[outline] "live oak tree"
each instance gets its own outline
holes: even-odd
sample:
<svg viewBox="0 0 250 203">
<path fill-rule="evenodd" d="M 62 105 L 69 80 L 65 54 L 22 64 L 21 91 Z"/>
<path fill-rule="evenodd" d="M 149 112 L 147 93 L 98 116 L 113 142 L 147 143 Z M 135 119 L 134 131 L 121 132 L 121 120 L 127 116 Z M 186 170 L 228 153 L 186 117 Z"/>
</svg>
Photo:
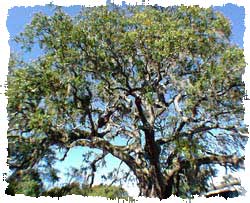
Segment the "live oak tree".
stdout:
<svg viewBox="0 0 250 203">
<path fill-rule="evenodd" d="M 167 198 L 174 194 L 180 196 L 199 194 L 207 190 L 210 178 L 216 174 L 216 169 L 218 165 L 233 169 L 243 168 L 246 129 L 243 122 L 244 111 L 242 101 L 244 86 L 241 77 L 244 71 L 245 63 L 242 49 L 230 42 L 231 29 L 230 22 L 220 13 L 196 6 L 188 7 L 183 6 L 163 8 L 149 6 L 147 7 L 127 7 L 127 9 L 99 7 L 85 8 L 75 17 L 70 17 L 58 7 L 51 17 L 41 13 L 35 14 L 31 22 L 20 35 L 16 37 L 16 42 L 21 44 L 27 55 L 40 46 L 41 55 L 33 60 L 26 61 L 12 56 L 9 64 L 8 87 L 7 94 L 8 98 L 9 128 L 8 133 L 10 156 L 9 163 L 14 175 L 18 172 L 41 166 L 56 159 L 56 150 L 64 150 L 66 158 L 68 150 L 77 146 L 98 149 L 100 153 L 92 159 L 86 155 L 84 161 L 88 162 L 89 185 L 92 186 L 97 169 L 106 156 L 110 154 L 126 164 L 130 171 L 124 174 L 124 180 L 128 180 L 128 175 L 133 175 L 136 179 L 141 195 L 149 197 Z M 113 172 L 117 173 L 120 167 L 118 165 Z"/>
</svg>

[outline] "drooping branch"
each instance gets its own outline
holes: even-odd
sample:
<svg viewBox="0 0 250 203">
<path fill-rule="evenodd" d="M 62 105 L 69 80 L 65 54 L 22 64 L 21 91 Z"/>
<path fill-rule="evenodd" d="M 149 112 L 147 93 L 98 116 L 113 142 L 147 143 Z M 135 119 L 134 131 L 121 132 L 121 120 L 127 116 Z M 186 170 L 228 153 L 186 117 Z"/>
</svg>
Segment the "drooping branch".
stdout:
<svg viewBox="0 0 250 203">
<path fill-rule="evenodd" d="M 91 169 L 91 174 L 87 177 L 87 181 L 90 176 L 91 178 L 91 180 L 89 186 L 91 188 L 94 182 L 95 175 L 96 169 L 97 171 L 96 167 L 96 163 L 103 159 L 108 153 L 109 152 L 103 152 L 103 153 L 102 155 L 97 157 L 92 161 L 90 165 Z"/>
<path fill-rule="evenodd" d="M 241 185 L 241 181 L 239 179 L 235 178 L 232 179 L 232 176 L 228 176 L 230 177 L 223 177 L 224 180 L 226 180 L 222 182 L 218 185 L 213 185 L 213 188 L 210 188 L 204 195 L 205 197 L 218 196 L 216 195 L 223 196 L 227 193 L 229 193 L 236 192 L 237 194 L 243 192 L 244 194 L 245 190 Z"/>
<path fill-rule="evenodd" d="M 95 137 L 94 136 L 91 140 L 81 139 L 79 139 L 73 142 L 66 146 L 71 148 L 77 146 L 87 146 L 91 148 L 97 148 L 110 153 L 121 160 L 123 160 L 134 172 L 137 167 L 138 167 L 133 157 L 128 154 L 124 148 L 126 147 L 116 146 L 112 145 L 111 143 L 101 138 Z"/>
</svg>

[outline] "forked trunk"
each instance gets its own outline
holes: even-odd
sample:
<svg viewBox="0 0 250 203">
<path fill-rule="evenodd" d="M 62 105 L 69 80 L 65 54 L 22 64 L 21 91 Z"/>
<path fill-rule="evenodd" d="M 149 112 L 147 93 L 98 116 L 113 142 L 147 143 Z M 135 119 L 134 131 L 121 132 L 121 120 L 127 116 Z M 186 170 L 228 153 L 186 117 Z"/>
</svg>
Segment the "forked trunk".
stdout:
<svg viewBox="0 0 250 203">
<path fill-rule="evenodd" d="M 165 199 L 169 198 L 172 194 L 172 182 L 170 179 L 167 183 L 165 182 L 163 176 L 162 179 L 159 180 L 152 172 L 150 175 L 145 175 L 145 174 L 138 177 L 139 182 L 138 186 L 140 190 L 140 194 L 139 195 L 141 196 L 153 198 Z"/>
</svg>

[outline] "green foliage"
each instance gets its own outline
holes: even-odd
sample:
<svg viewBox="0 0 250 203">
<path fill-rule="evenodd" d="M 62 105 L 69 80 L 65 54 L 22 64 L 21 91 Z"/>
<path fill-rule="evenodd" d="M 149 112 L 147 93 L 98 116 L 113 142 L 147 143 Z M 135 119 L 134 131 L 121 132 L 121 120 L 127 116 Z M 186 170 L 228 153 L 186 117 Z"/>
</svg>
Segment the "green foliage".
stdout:
<svg viewBox="0 0 250 203">
<path fill-rule="evenodd" d="M 187 107 L 185 111 L 189 112 L 188 107 L 195 103 L 198 97 L 204 95 L 213 97 L 214 90 L 230 85 L 234 81 L 239 81 L 242 73 L 242 66 L 244 66 L 243 51 L 236 47 L 232 46 L 226 41 L 230 34 L 230 24 L 221 14 L 215 13 L 210 9 L 202 9 L 198 7 L 189 7 L 181 6 L 174 13 L 162 12 L 149 7 L 140 11 L 135 8 L 130 10 L 131 14 L 128 18 L 122 11 L 108 12 L 104 6 L 85 11 L 84 16 L 78 16 L 78 22 L 72 19 L 59 8 L 53 16 L 47 16 L 41 13 L 36 14 L 31 22 L 16 40 L 30 49 L 36 41 L 40 44 L 44 51 L 44 55 L 36 62 L 25 65 L 9 76 L 9 90 L 6 94 L 9 98 L 8 110 L 11 115 L 25 109 L 27 118 L 24 120 L 18 113 L 13 121 L 23 127 L 43 132 L 47 132 L 53 123 L 62 123 L 66 124 L 65 120 L 68 113 L 73 119 L 85 112 L 78 109 L 80 104 L 73 100 L 73 88 L 78 90 L 77 96 L 85 94 L 83 90 L 88 86 L 94 88 L 100 98 L 105 102 L 109 101 L 112 89 L 104 87 L 116 85 L 123 88 L 127 83 L 134 84 L 139 83 L 145 79 L 149 81 L 142 86 L 142 95 L 151 105 L 156 98 L 151 81 L 156 79 L 157 75 L 164 70 L 164 64 L 167 58 L 167 65 L 172 61 L 176 63 L 167 69 L 175 74 L 173 78 L 177 84 L 187 76 L 183 82 L 185 86 L 183 90 L 188 94 Z M 203 105 L 208 109 L 221 107 L 210 101 Z M 233 71 L 237 72 L 237 75 L 229 74 Z M 225 98 L 232 94 L 224 94 Z M 148 73 L 150 78 L 145 78 Z M 172 90 L 176 89 L 173 85 Z"/>
<path fill-rule="evenodd" d="M 85 187 L 87 186 L 80 187 L 79 183 L 74 182 L 74 183 L 69 184 L 62 187 L 61 188 L 57 187 L 51 189 L 42 193 L 43 196 L 60 197 L 67 195 L 75 194 L 76 195 L 91 196 L 95 196 L 106 197 L 111 199 L 120 198 L 124 198 L 128 197 L 128 193 L 122 188 L 117 186 L 113 186 L 101 185 L 94 186 L 91 188 Z"/>
<path fill-rule="evenodd" d="M 106 197 L 111 199 L 120 198 L 124 198 L 128 197 L 128 193 L 121 187 L 114 186 L 102 185 L 98 185 L 100 186 L 95 186 L 88 192 L 88 196 L 97 196 Z"/>
<path fill-rule="evenodd" d="M 80 188 L 80 184 L 76 182 L 73 182 L 73 183 L 66 185 L 62 187 L 55 187 L 43 192 L 42 194 L 43 196 L 60 197 L 67 195 L 75 194 L 76 195 L 82 195 L 86 196 L 87 192 L 87 190 L 86 189 L 82 189 Z"/>
<path fill-rule="evenodd" d="M 127 164 L 140 181 L 150 185 L 162 179 L 153 175 L 148 176 L 147 168 L 151 173 L 154 168 L 166 168 L 165 178 L 169 179 L 168 175 L 172 174 L 175 181 L 168 191 L 176 189 L 179 195 L 198 193 L 205 189 L 207 177 L 213 174 L 197 166 L 197 159 L 214 150 L 223 155 L 222 151 L 215 149 L 214 145 L 219 144 L 232 149 L 235 143 L 242 147 L 242 139 L 235 140 L 235 126 L 244 129 L 242 121 L 244 111 L 241 100 L 244 93 L 244 87 L 241 78 L 245 65 L 243 50 L 230 43 L 231 28 L 228 19 L 211 8 L 189 7 L 183 6 L 157 9 L 149 6 L 142 9 L 138 7 L 129 7 L 127 11 L 117 8 L 111 11 L 104 7 L 86 8 L 75 17 L 71 17 L 57 7 L 52 17 L 41 13 L 35 14 L 31 22 L 15 40 L 21 44 L 27 55 L 38 44 L 42 50 L 42 55 L 30 62 L 21 61 L 13 53 L 10 59 L 8 81 L 8 103 L 9 125 L 8 138 L 14 142 L 10 146 L 11 169 L 28 168 L 46 162 L 51 170 L 52 160 L 57 160 L 55 150 L 66 150 L 77 145 L 100 149 L 111 154 Z M 83 192 L 78 185 L 69 185 L 62 188 L 55 188 L 47 193 L 53 196 L 71 194 L 103 195 L 112 198 L 123 194 L 123 189 L 102 186 Z M 216 139 L 216 144 L 207 141 L 214 131 L 227 131 L 223 144 Z M 177 161 L 188 162 L 177 173 L 171 173 L 175 166 L 171 153 Z M 125 148 L 114 144 L 114 138 L 126 141 Z M 202 178 L 191 188 L 188 183 L 195 183 L 195 174 Z M 52 182 L 58 179 L 55 171 L 51 174 Z M 88 159 L 89 169 L 95 172 L 93 166 Z M 31 180 L 25 179 L 27 184 L 35 184 Z M 181 189 L 176 187 L 180 182 L 184 185 Z M 19 190 L 28 190 L 21 185 Z M 158 140 L 161 146 L 155 146 Z M 182 95 L 176 102 L 177 95 Z M 144 149 L 152 149 L 150 153 Z M 232 135 L 234 142 L 229 139 Z M 141 159 L 141 166 L 137 159 Z M 182 177 L 178 182 L 178 177 Z"/>
<path fill-rule="evenodd" d="M 27 196 L 37 197 L 40 196 L 41 193 L 43 189 L 43 185 L 38 173 L 34 171 L 29 171 L 29 173 L 25 174 L 20 174 L 14 179 L 9 179 L 8 182 L 9 184 L 6 190 L 6 194 L 8 195 L 23 194 Z"/>
</svg>

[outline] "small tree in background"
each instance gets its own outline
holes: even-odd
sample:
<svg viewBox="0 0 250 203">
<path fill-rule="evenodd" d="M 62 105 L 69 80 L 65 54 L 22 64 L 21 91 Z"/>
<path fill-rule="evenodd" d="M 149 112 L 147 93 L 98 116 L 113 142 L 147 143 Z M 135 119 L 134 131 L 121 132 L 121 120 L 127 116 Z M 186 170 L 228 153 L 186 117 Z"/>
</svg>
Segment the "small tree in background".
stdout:
<svg viewBox="0 0 250 203">
<path fill-rule="evenodd" d="M 40 196 L 40 195 L 43 190 L 43 185 L 42 181 L 39 177 L 39 174 L 34 170 L 28 170 L 30 171 L 26 171 L 24 174 L 20 171 L 16 174 L 15 178 L 14 176 L 11 177 L 7 180 L 9 184 L 6 190 L 6 194 L 11 195 L 19 194 L 23 194 L 27 196 L 31 196 L 36 197 Z"/>
</svg>

